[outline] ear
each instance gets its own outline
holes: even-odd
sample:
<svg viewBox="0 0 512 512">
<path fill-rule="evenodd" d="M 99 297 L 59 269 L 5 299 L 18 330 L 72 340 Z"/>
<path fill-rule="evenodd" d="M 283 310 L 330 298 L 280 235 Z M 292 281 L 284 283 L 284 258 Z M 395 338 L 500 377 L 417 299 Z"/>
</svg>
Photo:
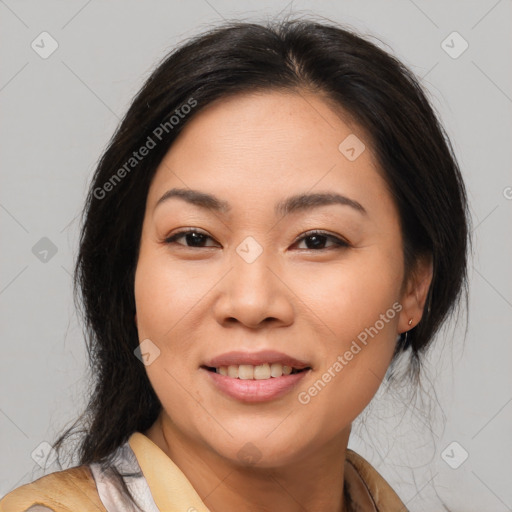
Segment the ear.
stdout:
<svg viewBox="0 0 512 512">
<path fill-rule="evenodd" d="M 401 303 L 403 308 L 400 313 L 398 328 L 398 332 L 401 333 L 408 331 L 414 327 L 420 322 L 433 275 L 433 266 L 431 254 L 419 258 L 406 283 L 402 292 Z M 411 319 L 412 321 L 411 325 L 408 324 Z"/>
</svg>

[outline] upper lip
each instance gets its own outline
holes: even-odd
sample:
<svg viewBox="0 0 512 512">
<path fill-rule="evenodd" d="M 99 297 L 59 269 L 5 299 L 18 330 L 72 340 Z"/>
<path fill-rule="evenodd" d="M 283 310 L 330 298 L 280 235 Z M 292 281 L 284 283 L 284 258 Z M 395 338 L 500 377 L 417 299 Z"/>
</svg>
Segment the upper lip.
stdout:
<svg viewBox="0 0 512 512">
<path fill-rule="evenodd" d="M 267 363 L 279 363 L 297 369 L 301 369 L 310 368 L 309 364 L 283 353 L 272 350 L 266 350 L 255 352 L 233 351 L 216 356 L 204 363 L 205 367 L 218 368 L 223 366 L 238 365 L 246 364 L 255 366 Z"/>
</svg>

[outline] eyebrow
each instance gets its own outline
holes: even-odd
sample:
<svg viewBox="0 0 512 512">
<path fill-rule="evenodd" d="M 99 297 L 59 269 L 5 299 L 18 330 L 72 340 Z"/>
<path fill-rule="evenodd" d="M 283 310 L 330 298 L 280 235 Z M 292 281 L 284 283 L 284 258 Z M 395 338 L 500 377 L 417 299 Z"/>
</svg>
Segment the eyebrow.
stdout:
<svg viewBox="0 0 512 512">
<path fill-rule="evenodd" d="M 275 214 L 278 216 L 285 216 L 296 212 L 309 210 L 319 207 L 337 204 L 350 207 L 360 213 L 366 215 L 367 211 L 360 203 L 343 195 L 336 193 L 301 193 L 287 198 L 278 202 L 275 206 Z M 225 214 L 231 211 L 231 207 L 227 201 L 222 200 L 211 194 L 191 189 L 174 188 L 165 192 L 156 203 L 155 209 L 161 204 L 173 198 L 179 198 L 189 203 L 204 209 L 208 209 Z"/>
</svg>

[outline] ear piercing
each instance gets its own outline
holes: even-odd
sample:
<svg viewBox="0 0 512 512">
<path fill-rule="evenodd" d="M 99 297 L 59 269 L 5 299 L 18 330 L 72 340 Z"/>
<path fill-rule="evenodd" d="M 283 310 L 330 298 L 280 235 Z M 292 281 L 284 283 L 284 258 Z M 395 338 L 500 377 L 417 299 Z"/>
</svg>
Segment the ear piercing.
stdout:
<svg viewBox="0 0 512 512">
<path fill-rule="evenodd" d="M 408 348 L 409 344 L 408 335 L 409 331 L 405 331 L 405 335 L 403 339 L 403 349 Z M 413 321 L 412 317 L 408 322 L 408 325 L 411 326 L 413 322 Z"/>
</svg>

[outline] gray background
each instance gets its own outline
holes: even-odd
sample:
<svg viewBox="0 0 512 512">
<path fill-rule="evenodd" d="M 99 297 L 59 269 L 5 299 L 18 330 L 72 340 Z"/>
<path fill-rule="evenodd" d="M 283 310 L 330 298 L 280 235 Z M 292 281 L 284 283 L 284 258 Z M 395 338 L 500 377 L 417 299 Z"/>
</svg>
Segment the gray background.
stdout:
<svg viewBox="0 0 512 512">
<path fill-rule="evenodd" d="M 95 164 L 129 102 L 158 60 L 174 45 L 224 19 L 262 20 L 280 13 L 317 14 L 351 26 L 363 34 L 374 34 L 421 77 L 453 142 L 468 187 L 474 224 L 475 254 L 470 265 L 471 289 L 468 330 L 464 340 L 464 322 L 443 332 L 428 359 L 424 396 L 414 403 L 404 402 L 398 390 L 379 394 L 364 422 L 356 426 L 349 445 L 367 457 L 394 487 L 412 511 L 439 511 L 441 498 L 452 511 L 512 511 L 512 440 L 511 311 L 512 305 L 510 219 L 512 210 L 511 141 L 511 48 L 512 12 L 510 0 L 453 1 L 427 0 L 293 2 L 201 0 L 160 2 L 117 1 L 30 1 L 0 0 L 1 66 L 0 84 L 1 132 L 1 166 L 0 217 L 2 240 L 0 287 L 2 356 L 1 360 L 0 443 L 1 455 L 0 496 L 42 474 L 38 462 L 46 458 L 47 472 L 55 471 L 50 448 L 56 434 L 82 411 L 86 389 L 85 350 L 81 330 L 72 302 L 70 273 L 76 252 L 79 214 Z M 56 51 L 44 60 L 30 45 L 45 30 L 59 43 Z M 445 51 L 457 52 L 463 43 L 457 36 L 441 43 L 455 30 L 470 46 L 456 59 Z M 459 465 L 466 451 L 469 457 L 455 470 L 448 464 Z M 430 382 L 435 383 L 436 400 Z"/>
</svg>

